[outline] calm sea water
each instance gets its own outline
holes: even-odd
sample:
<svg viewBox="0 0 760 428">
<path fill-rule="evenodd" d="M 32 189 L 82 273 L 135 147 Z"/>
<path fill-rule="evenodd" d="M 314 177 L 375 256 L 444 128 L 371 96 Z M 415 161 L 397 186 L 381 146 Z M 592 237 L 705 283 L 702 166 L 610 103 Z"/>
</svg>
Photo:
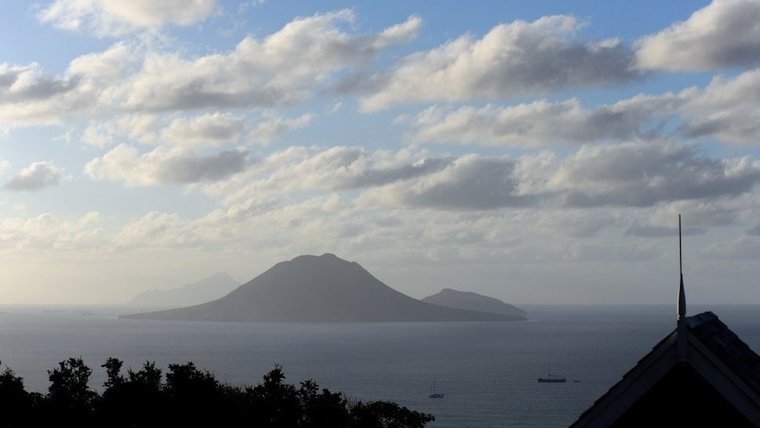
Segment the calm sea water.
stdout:
<svg viewBox="0 0 760 428">
<path fill-rule="evenodd" d="M 105 377 L 100 366 L 110 355 L 124 360 L 127 366 L 137 368 L 148 359 L 165 368 L 170 363 L 192 361 L 231 384 L 256 384 L 264 373 L 276 364 L 282 364 L 290 383 L 312 378 L 326 388 L 342 391 L 357 400 L 390 400 L 437 416 L 431 427 L 567 426 L 614 383 L 675 326 L 674 306 L 588 306 L 526 307 L 532 319 L 526 322 L 456 323 L 311 324 L 166 322 L 117 319 L 117 314 L 130 311 L 119 307 L 0 307 L 0 360 L 23 377 L 29 390 L 45 391 L 48 385 L 46 371 L 65 358 L 81 355 L 94 370 L 93 387 L 100 387 Z M 760 350 L 760 306 L 719 306 L 710 308 L 755 351 Z M 568 384 L 538 384 L 535 379 L 546 374 L 549 363 L 553 372 L 568 377 Z M 444 399 L 428 398 L 434 378 Z M 690 307 L 692 315 L 706 308 Z"/>
</svg>

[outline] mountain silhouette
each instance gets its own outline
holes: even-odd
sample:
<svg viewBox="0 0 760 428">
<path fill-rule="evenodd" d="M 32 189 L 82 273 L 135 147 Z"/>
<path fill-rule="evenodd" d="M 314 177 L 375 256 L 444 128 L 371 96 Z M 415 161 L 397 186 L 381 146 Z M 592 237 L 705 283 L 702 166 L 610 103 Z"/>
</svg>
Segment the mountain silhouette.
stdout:
<svg viewBox="0 0 760 428">
<path fill-rule="evenodd" d="M 419 301 L 396 291 L 377 279 L 355 262 L 348 262 L 330 253 L 319 256 L 304 255 L 276 265 L 218 300 L 194 306 L 161 311 L 126 315 L 121 318 L 142 319 L 216 321 L 247 322 L 259 321 L 282 322 L 375 322 L 398 321 L 508 321 L 525 319 L 520 315 L 481 312 L 443 307 Z"/>
<path fill-rule="evenodd" d="M 198 281 L 179 288 L 163 290 L 150 290 L 143 292 L 131 299 L 128 303 L 130 305 L 147 307 L 150 306 L 168 308 L 174 308 L 199 304 L 220 298 L 236 288 L 241 284 L 226 273 L 220 272 Z"/>
<path fill-rule="evenodd" d="M 498 299 L 471 292 L 460 291 L 448 288 L 446 288 L 438 293 L 421 299 L 421 301 L 432 304 L 453 308 L 479 311 L 493 313 L 509 314 L 521 316 L 528 314 L 523 310 Z"/>
</svg>

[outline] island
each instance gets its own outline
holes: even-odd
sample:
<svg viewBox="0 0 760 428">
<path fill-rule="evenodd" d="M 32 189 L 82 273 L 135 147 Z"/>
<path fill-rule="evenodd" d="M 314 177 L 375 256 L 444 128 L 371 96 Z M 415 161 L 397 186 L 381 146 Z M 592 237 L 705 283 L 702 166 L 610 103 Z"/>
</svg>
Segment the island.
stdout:
<svg viewBox="0 0 760 428">
<path fill-rule="evenodd" d="M 525 320 L 524 316 L 517 314 L 486 312 L 446 307 L 423 302 L 396 291 L 376 278 L 356 262 L 349 262 L 330 253 L 319 256 L 305 255 L 278 264 L 219 299 L 207 303 L 174 309 L 124 315 L 119 318 L 130 319 L 244 322 L 399 322 L 422 321 L 506 321 Z"/>
<path fill-rule="evenodd" d="M 455 290 L 450 288 L 446 288 L 438 293 L 421 299 L 421 301 L 437 305 L 453 308 L 472 310 L 484 312 L 506 314 L 521 316 L 527 316 L 526 311 L 498 299 L 471 292 Z"/>
<path fill-rule="evenodd" d="M 204 303 L 222 297 L 239 286 L 240 283 L 225 273 L 219 272 L 201 280 L 183 286 L 178 288 L 168 289 L 160 289 L 148 290 L 137 295 L 130 300 L 127 304 L 132 306 L 149 307 L 174 308 Z"/>
</svg>

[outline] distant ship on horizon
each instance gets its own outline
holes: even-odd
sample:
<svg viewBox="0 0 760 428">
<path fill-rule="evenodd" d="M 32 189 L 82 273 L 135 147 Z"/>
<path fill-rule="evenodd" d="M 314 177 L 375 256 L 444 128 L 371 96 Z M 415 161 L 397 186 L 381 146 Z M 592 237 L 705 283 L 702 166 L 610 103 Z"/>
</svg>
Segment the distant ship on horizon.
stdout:
<svg viewBox="0 0 760 428">
<path fill-rule="evenodd" d="M 537 380 L 538 383 L 566 383 L 566 378 L 563 376 L 552 374 L 551 371 L 550 365 L 551 364 L 547 363 L 547 377 L 539 377 Z"/>
<path fill-rule="evenodd" d="M 566 378 L 562 376 L 549 374 L 545 377 L 539 377 L 537 380 L 538 383 L 564 383 L 566 382 Z"/>
<path fill-rule="evenodd" d="M 436 379 L 434 379 L 433 382 L 432 386 L 431 393 L 429 396 L 430 398 L 439 399 L 444 398 L 444 394 L 442 393 L 436 392 Z"/>
</svg>

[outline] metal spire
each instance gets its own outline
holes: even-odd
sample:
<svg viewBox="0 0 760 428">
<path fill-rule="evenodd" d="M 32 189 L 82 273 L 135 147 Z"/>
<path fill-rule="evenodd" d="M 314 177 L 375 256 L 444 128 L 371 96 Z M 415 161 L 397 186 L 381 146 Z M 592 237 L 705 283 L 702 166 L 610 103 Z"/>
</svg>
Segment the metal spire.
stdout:
<svg viewBox="0 0 760 428">
<path fill-rule="evenodd" d="M 686 303 L 683 276 L 682 259 L 681 216 L 679 213 L 679 260 L 680 282 L 678 297 L 677 314 L 678 312 L 677 325 L 677 335 L 676 354 L 678 361 L 682 362 L 687 360 L 687 340 L 688 335 L 685 316 L 686 314 Z"/>
<path fill-rule="evenodd" d="M 686 303 L 684 285 L 683 277 L 682 258 L 682 249 L 681 226 L 681 216 L 679 213 L 678 217 L 679 235 L 679 261 L 680 283 L 679 291 L 678 296 L 678 307 L 677 305 L 678 320 L 682 320 L 685 316 L 686 312 Z"/>
</svg>

